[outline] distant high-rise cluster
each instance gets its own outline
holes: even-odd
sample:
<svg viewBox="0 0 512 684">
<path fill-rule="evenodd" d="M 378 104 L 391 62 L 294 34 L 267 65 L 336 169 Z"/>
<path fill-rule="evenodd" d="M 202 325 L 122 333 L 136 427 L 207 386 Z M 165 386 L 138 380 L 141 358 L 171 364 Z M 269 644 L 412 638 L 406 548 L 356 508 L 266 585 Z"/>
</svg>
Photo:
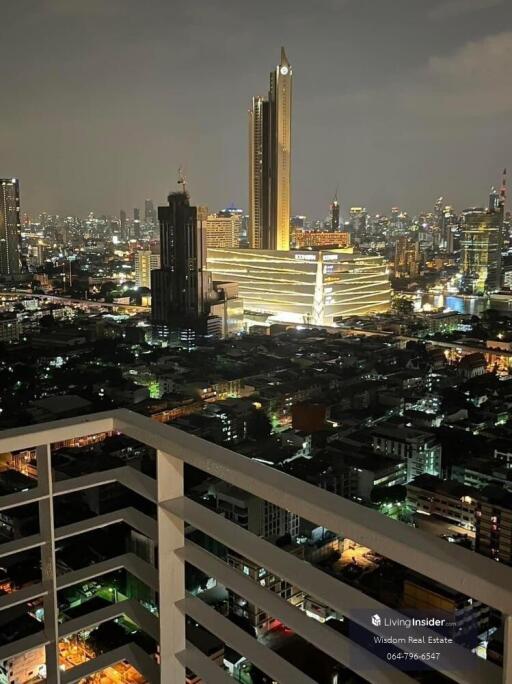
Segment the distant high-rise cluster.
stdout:
<svg viewBox="0 0 512 684">
<path fill-rule="evenodd" d="M 21 264 L 21 236 L 19 182 L 16 178 L 6 179 L 2 178 L 0 181 L 0 275 L 7 276 L 12 276 L 19 273 Z"/>
<path fill-rule="evenodd" d="M 270 75 L 270 86 L 268 97 L 254 96 L 249 114 L 249 212 L 250 216 L 249 235 L 250 247 L 258 249 L 289 250 L 290 245 L 291 168 L 291 120 L 292 98 L 292 68 L 282 47 L 280 63 Z"/>
</svg>

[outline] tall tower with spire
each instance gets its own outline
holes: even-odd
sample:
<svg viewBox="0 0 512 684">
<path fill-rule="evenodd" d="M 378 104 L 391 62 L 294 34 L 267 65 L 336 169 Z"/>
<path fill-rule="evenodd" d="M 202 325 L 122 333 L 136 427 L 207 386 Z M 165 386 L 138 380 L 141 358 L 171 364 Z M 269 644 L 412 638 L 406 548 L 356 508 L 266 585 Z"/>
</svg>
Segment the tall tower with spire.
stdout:
<svg viewBox="0 0 512 684">
<path fill-rule="evenodd" d="M 249 115 L 249 190 L 250 218 L 249 237 L 251 247 L 261 249 L 288 250 L 290 245 L 291 169 L 291 122 L 292 100 L 292 69 L 285 52 L 282 47 L 280 62 L 270 74 L 270 85 L 268 97 L 254 97 Z"/>
<path fill-rule="evenodd" d="M 337 189 L 330 208 L 331 212 L 331 231 L 336 233 L 339 229 L 340 221 L 340 205 L 338 199 L 338 191 Z"/>
</svg>

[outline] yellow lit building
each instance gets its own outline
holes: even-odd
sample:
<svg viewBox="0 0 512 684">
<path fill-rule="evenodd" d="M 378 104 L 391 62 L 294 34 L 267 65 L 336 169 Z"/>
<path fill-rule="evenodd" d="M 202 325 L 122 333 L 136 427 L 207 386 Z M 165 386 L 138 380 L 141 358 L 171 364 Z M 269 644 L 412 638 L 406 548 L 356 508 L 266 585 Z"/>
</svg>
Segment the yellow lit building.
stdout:
<svg viewBox="0 0 512 684">
<path fill-rule="evenodd" d="M 203 223 L 206 231 L 206 241 L 207 247 L 220 248 L 236 248 L 239 246 L 241 222 L 241 216 L 237 214 L 229 215 L 209 215 Z"/>
<path fill-rule="evenodd" d="M 501 205 L 499 210 L 475 208 L 466 210 L 462 213 L 461 222 L 461 247 L 462 287 L 463 291 L 472 294 L 482 294 L 499 290 L 501 286 L 501 256 L 503 221 L 503 213 Z"/>
<path fill-rule="evenodd" d="M 291 164 L 292 68 L 282 47 L 280 62 L 271 73 L 268 97 L 254 96 L 249 114 L 249 211 L 250 215 L 249 240 L 252 248 L 286 250 L 290 249 Z"/>
<path fill-rule="evenodd" d="M 330 247 L 345 248 L 350 245 L 350 233 L 339 231 L 313 231 L 301 229 L 295 229 L 294 234 L 295 246 L 299 249 L 311 247 Z"/>
<path fill-rule="evenodd" d="M 208 249 L 207 268 L 213 275 L 214 280 L 236 281 L 239 285 L 239 291 L 246 312 L 267 314 L 275 320 L 299 324 L 330 325 L 345 317 L 389 311 L 391 291 L 385 260 L 380 256 L 366 256 L 355 254 L 349 249 L 280 251 L 276 250 L 234 249 Z"/>
<path fill-rule="evenodd" d="M 394 274 L 396 278 L 414 278 L 419 275 L 421 255 L 420 255 L 419 242 L 408 238 L 407 236 L 400 236 L 397 241 L 395 247 Z"/>
<path fill-rule="evenodd" d="M 151 271 L 160 268 L 160 255 L 154 253 L 149 250 L 140 250 L 135 253 L 135 266 L 136 286 L 139 287 L 151 288 Z"/>
</svg>

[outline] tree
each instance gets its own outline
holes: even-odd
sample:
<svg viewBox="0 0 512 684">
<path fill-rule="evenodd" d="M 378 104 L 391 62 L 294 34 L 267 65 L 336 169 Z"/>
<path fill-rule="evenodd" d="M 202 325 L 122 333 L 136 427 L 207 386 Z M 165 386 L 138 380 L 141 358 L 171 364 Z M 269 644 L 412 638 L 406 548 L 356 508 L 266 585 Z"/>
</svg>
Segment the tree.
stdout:
<svg viewBox="0 0 512 684">
<path fill-rule="evenodd" d="M 370 497 L 373 503 L 392 503 L 405 501 L 407 494 L 407 490 L 405 486 L 401 485 L 393 485 L 391 486 L 377 486 L 372 489 Z"/>
<path fill-rule="evenodd" d="M 247 436 L 260 440 L 270 436 L 272 429 L 272 425 L 265 412 L 261 409 L 253 408 L 248 417 L 247 424 Z"/>
<path fill-rule="evenodd" d="M 55 326 L 56 322 L 52 314 L 47 314 L 43 316 L 42 316 L 40 320 L 40 327 L 43 328 L 50 328 Z"/>
<path fill-rule="evenodd" d="M 414 305 L 413 301 L 404 297 L 395 297 L 392 302 L 392 309 L 395 313 L 406 316 L 410 316 L 414 311 Z"/>
</svg>

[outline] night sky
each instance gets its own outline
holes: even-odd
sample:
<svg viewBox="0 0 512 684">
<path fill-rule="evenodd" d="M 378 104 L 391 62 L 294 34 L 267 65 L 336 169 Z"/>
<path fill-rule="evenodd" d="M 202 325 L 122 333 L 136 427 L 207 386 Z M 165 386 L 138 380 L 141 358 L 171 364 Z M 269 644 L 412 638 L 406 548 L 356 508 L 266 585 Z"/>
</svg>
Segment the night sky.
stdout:
<svg viewBox="0 0 512 684">
<path fill-rule="evenodd" d="M 161 204 L 175 182 L 177 166 L 184 165 L 193 201 L 216 210 L 231 203 L 247 207 L 247 111 L 252 95 L 267 93 L 269 72 L 278 61 L 281 44 L 285 45 L 294 73 L 293 156 L 293 212 L 323 217 L 337 185 L 343 213 L 350 206 L 365 205 L 372 211 L 388 212 L 394 204 L 413 213 L 432 206 L 439 194 L 458 209 L 485 202 L 491 182 L 498 184 L 503 167 L 512 165 L 512 0 L 197 0 L 4 0 L 0 10 L 1 102 L 0 127 L 0 176 L 21 178 L 22 211 L 118 213 L 121 207 L 130 212 L 148 197 Z"/>
</svg>

